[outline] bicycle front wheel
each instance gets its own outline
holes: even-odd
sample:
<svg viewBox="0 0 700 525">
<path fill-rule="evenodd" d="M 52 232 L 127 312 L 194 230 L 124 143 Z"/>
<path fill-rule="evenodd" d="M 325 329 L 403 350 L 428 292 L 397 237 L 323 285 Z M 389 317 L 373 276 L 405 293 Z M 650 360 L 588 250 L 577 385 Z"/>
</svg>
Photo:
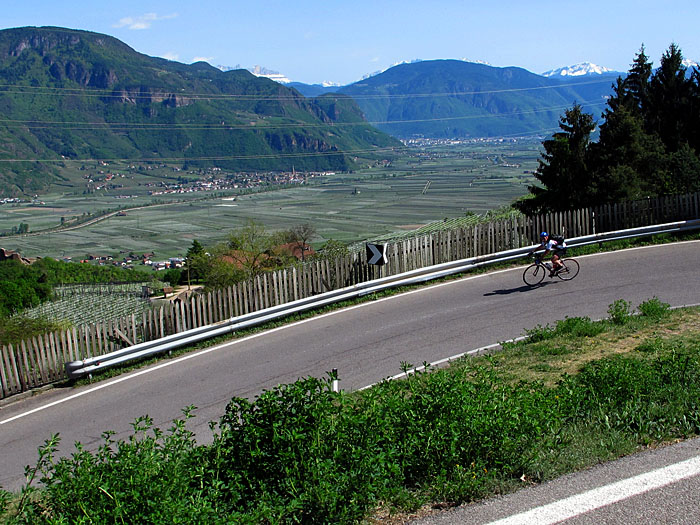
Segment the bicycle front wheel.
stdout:
<svg viewBox="0 0 700 525">
<path fill-rule="evenodd" d="M 526 268 L 523 274 L 523 279 L 525 283 L 529 286 L 535 286 L 543 281 L 547 272 L 545 267 L 540 264 L 533 264 Z"/>
<path fill-rule="evenodd" d="M 578 275 L 580 267 L 578 262 L 574 259 L 562 259 L 561 262 L 563 266 L 558 272 L 557 275 L 560 279 L 566 281 L 574 279 Z"/>
</svg>

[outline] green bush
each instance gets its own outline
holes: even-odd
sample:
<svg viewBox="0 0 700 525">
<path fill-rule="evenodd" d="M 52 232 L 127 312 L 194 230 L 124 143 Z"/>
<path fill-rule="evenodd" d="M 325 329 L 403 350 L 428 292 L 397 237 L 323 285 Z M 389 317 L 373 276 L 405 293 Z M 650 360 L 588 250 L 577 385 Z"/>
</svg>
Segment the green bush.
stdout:
<svg viewBox="0 0 700 525">
<path fill-rule="evenodd" d="M 526 343 L 534 343 L 550 339 L 556 335 L 556 328 L 553 328 L 548 325 L 542 326 L 538 324 L 534 328 L 525 330 L 525 335 L 526 337 L 524 341 Z"/>
<path fill-rule="evenodd" d="M 615 325 L 624 325 L 630 320 L 631 314 L 630 309 L 631 305 L 629 302 L 622 299 L 618 299 L 611 304 L 608 309 L 609 320 Z"/>
<path fill-rule="evenodd" d="M 565 402 L 564 412 L 571 418 L 589 419 L 596 425 L 633 435 L 639 442 L 646 443 L 652 440 L 663 440 L 673 436 L 690 436 L 700 432 L 700 364 L 696 348 L 694 352 L 678 351 L 650 360 L 639 357 L 628 357 L 618 356 L 605 359 L 586 365 L 580 374 L 565 379 L 561 385 Z"/>
<path fill-rule="evenodd" d="M 543 326 L 539 325 L 531 329 L 526 329 L 525 332 L 526 337 L 522 344 L 530 344 L 548 340 L 555 337 L 566 336 L 577 337 L 594 336 L 605 330 L 604 324 L 593 321 L 587 317 L 568 317 L 557 322 L 554 327 L 547 325 Z"/>
<path fill-rule="evenodd" d="M 565 319 L 557 322 L 556 327 L 556 334 L 560 336 L 585 337 L 592 337 L 601 333 L 606 329 L 603 323 L 593 321 L 587 317 L 566 317 Z"/>
<path fill-rule="evenodd" d="M 641 314 L 645 317 L 656 319 L 659 319 L 667 315 L 670 310 L 670 304 L 662 302 L 655 296 L 655 297 L 641 303 L 638 308 Z"/>
</svg>

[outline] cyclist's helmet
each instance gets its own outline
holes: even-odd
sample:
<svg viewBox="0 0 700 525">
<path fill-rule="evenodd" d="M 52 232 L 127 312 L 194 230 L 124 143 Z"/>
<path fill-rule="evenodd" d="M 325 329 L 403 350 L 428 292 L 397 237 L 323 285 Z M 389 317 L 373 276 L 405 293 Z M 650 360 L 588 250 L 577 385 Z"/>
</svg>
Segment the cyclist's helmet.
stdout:
<svg viewBox="0 0 700 525">
<path fill-rule="evenodd" d="M 544 231 L 542 233 L 541 231 L 540 238 L 548 237 L 548 233 Z"/>
</svg>

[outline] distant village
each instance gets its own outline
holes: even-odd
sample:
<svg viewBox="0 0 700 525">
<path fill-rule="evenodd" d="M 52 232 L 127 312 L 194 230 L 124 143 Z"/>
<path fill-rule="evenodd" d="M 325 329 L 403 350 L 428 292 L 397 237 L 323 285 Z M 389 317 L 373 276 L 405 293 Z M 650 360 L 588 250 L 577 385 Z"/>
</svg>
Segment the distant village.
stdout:
<svg viewBox="0 0 700 525">
<path fill-rule="evenodd" d="M 313 178 L 331 175 L 335 172 L 298 172 L 294 169 L 287 172 L 245 172 L 227 173 L 218 167 L 184 170 L 182 168 L 163 165 L 127 166 L 126 172 L 109 170 L 109 163 L 101 162 L 100 168 L 91 173 L 87 173 L 82 177 L 86 181 L 85 193 L 93 193 L 97 191 L 112 191 L 125 189 L 124 178 L 134 179 L 134 173 L 159 169 L 171 170 L 178 177 L 169 177 L 164 180 L 156 180 L 137 185 L 147 188 L 148 196 L 229 190 L 253 189 L 268 185 L 306 184 Z M 120 199 L 137 197 L 138 195 L 116 193 L 113 197 Z M 134 189 L 133 184 L 129 184 L 129 189 Z"/>
<path fill-rule="evenodd" d="M 120 266 L 126 268 L 133 268 L 137 265 L 143 265 L 150 266 L 153 270 L 160 271 L 175 268 L 182 268 L 185 264 L 185 258 L 181 257 L 174 257 L 161 261 L 154 260 L 155 254 L 151 253 L 139 254 L 134 254 L 133 252 L 123 256 L 99 255 L 90 255 L 85 259 L 78 262 L 96 264 L 102 266 L 107 265 Z M 65 262 L 74 262 L 71 258 L 66 257 L 61 259 Z"/>
</svg>

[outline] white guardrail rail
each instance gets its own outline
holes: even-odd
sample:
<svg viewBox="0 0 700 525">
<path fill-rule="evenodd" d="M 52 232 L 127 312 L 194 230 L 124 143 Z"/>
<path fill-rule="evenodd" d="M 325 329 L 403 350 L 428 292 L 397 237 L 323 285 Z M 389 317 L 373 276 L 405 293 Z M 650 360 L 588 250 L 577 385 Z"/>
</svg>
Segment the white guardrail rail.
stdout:
<svg viewBox="0 0 700 525">
<path fill-rule="evenodd" d="M 121 349 L 107 354 L 82 360 L 65 363 L 65 369 L 69 379 L 74 379 L 133 360 L 151 356 L 211 338 L 232 333 L 291 315 L 391 288 L 420 283 L 463 272 L 485 265 L 520 259 L 538 245 L 531 246 L 440 264 L 366 282 L 261 310 L 209 325 L 193 329 Z M 615 231 L 568 239 L 566 243 L 569 248 L 577 247 L 609 241 L 666 233 L 675 233 L 700 229 L 700 219 Z"/>
</svg>

